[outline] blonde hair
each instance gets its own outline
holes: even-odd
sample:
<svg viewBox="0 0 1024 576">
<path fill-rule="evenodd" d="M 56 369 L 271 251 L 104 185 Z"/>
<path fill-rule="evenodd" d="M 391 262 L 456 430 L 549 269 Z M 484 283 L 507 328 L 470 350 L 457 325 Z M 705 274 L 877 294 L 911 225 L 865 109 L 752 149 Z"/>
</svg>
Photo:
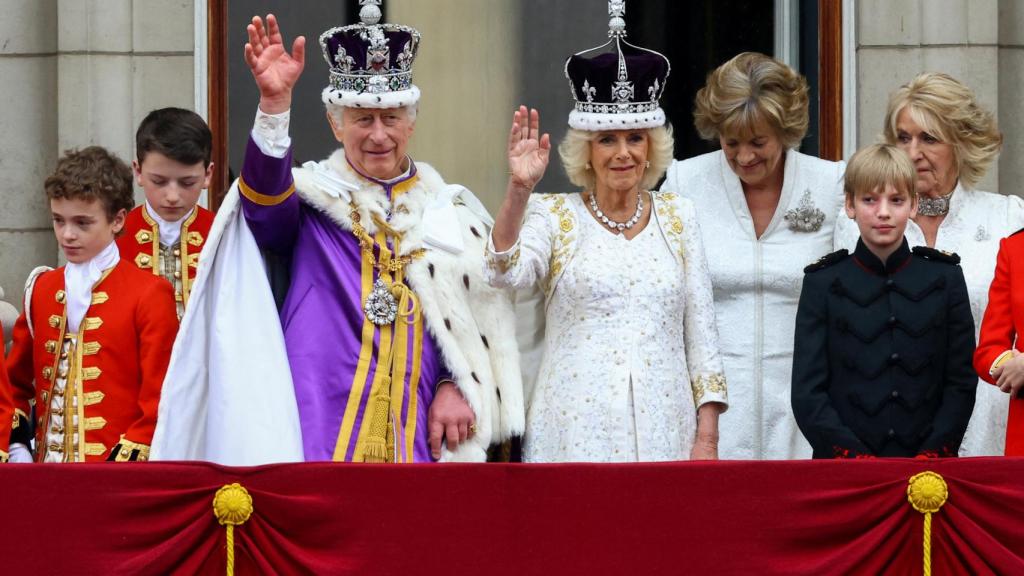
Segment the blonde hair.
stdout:
<svg viewBox="0 0 1024 576">
<path fill-rule="evenodd" d="M 591 143 L 603 132 L 587 131 L 570 128 L 558 148 L 564 169 L 570 181 L 585 190 L 594 190 L 596 179 L 594 171 L 588 168 L 591 155 Z M 648 190 L 654 187 L 666 172 L 673 158 L 674 144 L 671 127 L 667 126 L 645 129 L 648 139 L 648 148 L 647 159 L 651 166 L 645 170 L 640 186 Z"/>
<path fill-rule="evenodd" d="M 847 203 L 852 204 L 857 192 L 870 192 L 890 185 L 899 191 L 907 193 L 910 198 L 915 198 L 915 168 L 907 155 L 895 145 L 883 143 L 868 146 L 857 151 L 851 158 L 846 169 L 844 179 L 844 192 Z"/>
<path fill-rule="evenodd" d="M 908 109 L 914 121 L 928 132 L 942 141 L 952 145 L 959 179 L 965 187 L 972 188 L 982 179 L 1001 149 L 1002 137 L 993 115 L 978 104 L 974 94 L 968 87 L 945 73 L 922 73 L 890 95 L 884 126 L 884 139 L 891 144 L 898 144 L 898 117 L 903 109 Z"/>
<path fill-rule="evenodd" d="M 808 85 L 804 77 L 780 61 L 757 52 L 743 52 L 708 74 L 705 86 L 699 90 L 695 98 L 694 117 L 695 128 L 703 139 L 714 141 L 725 135 L 752 134 L 758 123 L 766 122 L 787 149 L 797 147 L 806 134 L 809 123 L 809 108 Z"/>
</svg>

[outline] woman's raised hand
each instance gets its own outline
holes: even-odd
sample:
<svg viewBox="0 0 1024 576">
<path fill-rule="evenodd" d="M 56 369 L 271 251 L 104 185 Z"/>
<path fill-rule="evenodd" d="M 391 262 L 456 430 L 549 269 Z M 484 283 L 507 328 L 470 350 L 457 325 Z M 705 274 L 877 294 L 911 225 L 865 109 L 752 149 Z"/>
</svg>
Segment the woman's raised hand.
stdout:
<svg viewBox="0 0 1024 576">
<path fill-rule="evenodd" d="M 247 27 L 248 39 L 244 49 L 245 58 L 260 91 L 260 107 L 266 114 L 278 114 L 290 109 L 292 90 L 304 67 L 305 39 L 302 35 L 295 39 L 292 48 L 292 54 L 288 53 L 283 44 L 283 38 L 275 15 L 267 15 L 266 27 L 257 15 Z"/>
<path fill-rule="evenodd" d="M 510 190 L 530 193 L 542 177 L 548 164 L 551 146 L 549 134 L 539 134 L 539 112 L 535 109 L 528 110 L 525 106 L 521 106 L 514 114 L 509 137 L 508 152 L 510 179 Z"/>
</svg>

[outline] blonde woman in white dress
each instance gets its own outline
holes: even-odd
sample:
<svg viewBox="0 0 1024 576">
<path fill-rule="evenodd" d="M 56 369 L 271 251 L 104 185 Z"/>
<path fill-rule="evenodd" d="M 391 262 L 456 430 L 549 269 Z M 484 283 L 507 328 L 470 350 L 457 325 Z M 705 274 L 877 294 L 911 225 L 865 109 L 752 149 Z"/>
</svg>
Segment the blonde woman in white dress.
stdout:
<svg viewBox="0 0 1024 576">
<path fill-rule="evenodd" d="M 627 44 L 620 36 L 613 36 L 612 50 L 590 58 L 589 51 L 572 56 L 565 65 L 577 104 L 569 119 L 571 129 L 559 149 L 567 174 L 583 192 L 544 195 L 530 194 L 546 170 L 551 145 L 547 134 L 540 135 L 538 112 L 521 107 L 514 115 L 508 146 L 510 176 L 506 198 L 498 214 L 488 250 L 486 274 L 494 287 L 543 288 L 546 324 L 538 376 L 529 394 L 523 456 L 528 462 L 628 462 L 717 458 L 718 415 L 727 405 L 726 387 L 718 351 L 710 282 L 693 205 L 674 192 L 650 192 L 671 160 L 672 139 L 658 102 L 670 67 L 663 55 Z"/>
<path fill-rule="evenodd" d="M 887 143 L 896 145 L 908 153 L 918 174 L 915 186 L 919 201 L 918 215 L 907 225 L 906 236 L 910 246 L 927 246 L 959 255 L 967 286 L 977 337 L 988 301 L 990 284 L 993 280 L 1000 240 L 1024 227 L 1024 198 L 982 191 L 975 188 L 999 154 L 1002 138 L 993 115 L 979 105 L 971 89 L 945 73 L 922 73 L 893 93 L 889 100 L 883 134 Z M 985 456 L 1002 455 L 1004 451 L 1009 398 L 995 386 L 979 380 L 974 410 L 959 451 L 959 456 Z M 856 245 L 859 230 L 852 220 L 840 219 L 835 238 L 836 248 L 849 248 Z"/>
</svg>

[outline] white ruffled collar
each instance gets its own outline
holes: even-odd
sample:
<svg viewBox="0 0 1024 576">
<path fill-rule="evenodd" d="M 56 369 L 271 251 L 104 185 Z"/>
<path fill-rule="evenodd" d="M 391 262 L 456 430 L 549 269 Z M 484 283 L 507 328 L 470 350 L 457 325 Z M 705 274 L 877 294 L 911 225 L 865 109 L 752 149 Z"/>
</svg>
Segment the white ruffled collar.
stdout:
<svg viewBox="0 0 1024 576">
<path fill-rule="evenodd" d="M 67 263 L 64 270 L 67 313 L 67 333 L 77 333 L 81 322 L 91 304 L 93 287 L 106 271 L 116 265 L 121 260 L 116 242 L 112 242 L 96 256 L 84 263 Z"/>
</svg>

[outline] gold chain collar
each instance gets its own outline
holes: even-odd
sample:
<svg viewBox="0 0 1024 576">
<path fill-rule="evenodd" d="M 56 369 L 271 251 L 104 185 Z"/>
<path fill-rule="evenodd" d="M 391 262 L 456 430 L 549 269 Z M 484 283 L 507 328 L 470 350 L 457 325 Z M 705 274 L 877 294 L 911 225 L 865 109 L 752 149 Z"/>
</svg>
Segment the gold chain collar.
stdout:
<svg viewBox="0 0 1024 576">
<path fill-rule="evenodd" d="M 395 230 L 375 216 L 373 218 L 375 224 L 395 239 L 394 257 L 387 259 L 385 263 L 378 262 L 373 253 L 373 247 L 377 244 L 361 224 L 361 217 L 354 203 L 350 203 L 351 210 L 350 215 L 353 233 L 359 241 L 360 247 L 370 261 L 378 270 L 393 274 L 400 271 L 413 260 L 420 258 L 425 254 L 425 250 L 421 248 L 414 251 L 407 255 L 401 256 L 397 255 L 402 233 Z"/>
</svg>

